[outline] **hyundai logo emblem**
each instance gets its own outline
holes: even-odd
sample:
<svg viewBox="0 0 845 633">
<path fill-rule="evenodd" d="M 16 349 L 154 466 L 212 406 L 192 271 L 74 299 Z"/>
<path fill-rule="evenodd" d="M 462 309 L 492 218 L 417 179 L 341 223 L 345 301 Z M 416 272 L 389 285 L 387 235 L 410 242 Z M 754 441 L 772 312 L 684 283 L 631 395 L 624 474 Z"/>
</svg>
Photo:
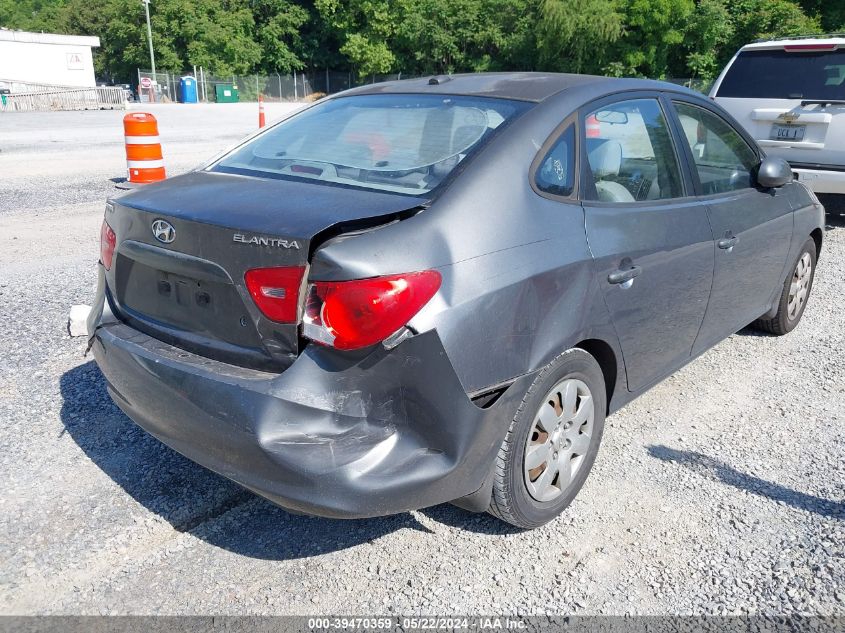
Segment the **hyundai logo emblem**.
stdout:
<svg viewBox="0 0 845 633">
<path fill-rule="evenodd" d="M 153 236 L 159 241 L 166 244 L 172 243 L 175 239 L 175 228 L 168 222 L 161 219 L 157 219 L 151 225 Z"/>
</svg>

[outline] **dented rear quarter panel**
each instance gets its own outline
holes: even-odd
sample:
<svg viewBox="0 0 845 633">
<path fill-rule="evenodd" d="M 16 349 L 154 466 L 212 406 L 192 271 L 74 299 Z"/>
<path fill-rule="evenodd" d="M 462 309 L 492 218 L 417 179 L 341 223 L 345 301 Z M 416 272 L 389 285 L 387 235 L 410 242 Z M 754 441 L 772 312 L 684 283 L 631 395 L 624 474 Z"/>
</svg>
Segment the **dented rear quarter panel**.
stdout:
<svg viewBox="0 0 845 633">
<path fill-rule="evenodd" d="M 539 196 L 530 186 L 529 168 L 544 142 L 581 102 L 599 92 L 592 84 L 568 91 L 535 107 L 508 127 L 464 167 L 462 173 L 421 212 L 412 217 L 361 235 L 329 241 L 314 253 L 310 273 L 311 280 L 342 280 L 437 268 L 444 279 L 439 293 L 409 324 L 418 331 L 436 329 L 464 389 L 472 395 L 541 369 L 560 353 L 586 339 L 600 339 L 610 346 L 619 360 L 618 343 L 600 292 L 595 286 L 591 255 L 586 240 L 583 209 L 577 201 L 562 202 Z M 617 363 L 616 377 L 625 377 L 622 367 Z"/>
</svg>

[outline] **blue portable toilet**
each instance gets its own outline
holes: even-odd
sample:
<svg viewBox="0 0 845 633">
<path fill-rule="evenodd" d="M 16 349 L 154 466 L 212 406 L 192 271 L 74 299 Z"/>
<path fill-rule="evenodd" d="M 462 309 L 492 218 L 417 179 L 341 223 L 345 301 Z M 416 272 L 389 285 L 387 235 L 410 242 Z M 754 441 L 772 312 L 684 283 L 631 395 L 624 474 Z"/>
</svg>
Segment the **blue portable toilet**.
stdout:
<svg viewBox="0 0 845 633">
<path fill-rule="evenodd" d="M 179 101 L 181 103 L 197 103 L 198 99 L 196 79 L 191 76 L 186 76 L 181 78 L 180 82 Z"/>
</svg>

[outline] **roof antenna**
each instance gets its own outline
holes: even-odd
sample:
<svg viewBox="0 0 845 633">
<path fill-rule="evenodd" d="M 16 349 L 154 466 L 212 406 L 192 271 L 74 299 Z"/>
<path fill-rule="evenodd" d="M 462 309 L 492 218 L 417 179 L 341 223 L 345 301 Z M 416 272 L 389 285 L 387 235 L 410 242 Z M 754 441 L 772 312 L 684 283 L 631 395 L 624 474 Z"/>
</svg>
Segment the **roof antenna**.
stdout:
<svg viewBox="0 0 845 633">
<path fill-rule="evenodd" d="M 447 76 L 433 76 L 428 80 L 428 85 L 439 85 L 447 81 L 451 78 Z"/>
</svg>

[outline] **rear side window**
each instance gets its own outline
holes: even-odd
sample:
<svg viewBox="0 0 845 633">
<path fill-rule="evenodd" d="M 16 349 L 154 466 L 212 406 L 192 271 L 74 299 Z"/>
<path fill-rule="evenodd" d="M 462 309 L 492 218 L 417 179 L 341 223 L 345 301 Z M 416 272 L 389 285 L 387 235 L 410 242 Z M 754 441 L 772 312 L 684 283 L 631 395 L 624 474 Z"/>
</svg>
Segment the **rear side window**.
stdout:
<svg viewBox="0 0 845 633">
<path fill-rule="evenodd" d="M 683 195 L 683 188 L 676 155 L 663 111 L 656 99 L 639 99 L 610 104 L 588 114 L 584 122 L 587 156 L 595 187 L 595 200 L 622 203 L 675 198 Z"/>
<path fill-rule="evenodd" d="M 265 176 L 316 180 L 358 187 L 412 194 L 424 194 L 439 185 L 457 166 L 484 143 L 500 128 L 530 106 L 522 102 L 493 98 L 407 94 L 356 96 L 327 100 L 272 128 L 220 160 L 212 170 Z"/>
<path fill-rule="evenodd" d="M 740 53 L 729 68 L 715 96 L 733 98 L 760 98 L 817 100 L 826 99 L 840 100 L 845 99 L 845 50 L 804 52 L 791 52 L 783 50 L 749 50 Z"/>
<path fill-rule="evenodd" d="M 674 102 L 684 134 L 691 150 L 704 194 L 710 194 L 744 189 L 752 186 L 752 173 L 759 161 L 757 155 L 734 128 L 725 120 L 708 110 L 682 102 Z"/>
<path fill-rule="evenodd" d="M 574 188 L 575 133 L 574 125 L 570 125 L 560 136 L 553 146 L 541 161 L 535 173 L 535 181 L 537 188 L 546 193 L 561 196 L 570 196 Z"/>
</svg>

